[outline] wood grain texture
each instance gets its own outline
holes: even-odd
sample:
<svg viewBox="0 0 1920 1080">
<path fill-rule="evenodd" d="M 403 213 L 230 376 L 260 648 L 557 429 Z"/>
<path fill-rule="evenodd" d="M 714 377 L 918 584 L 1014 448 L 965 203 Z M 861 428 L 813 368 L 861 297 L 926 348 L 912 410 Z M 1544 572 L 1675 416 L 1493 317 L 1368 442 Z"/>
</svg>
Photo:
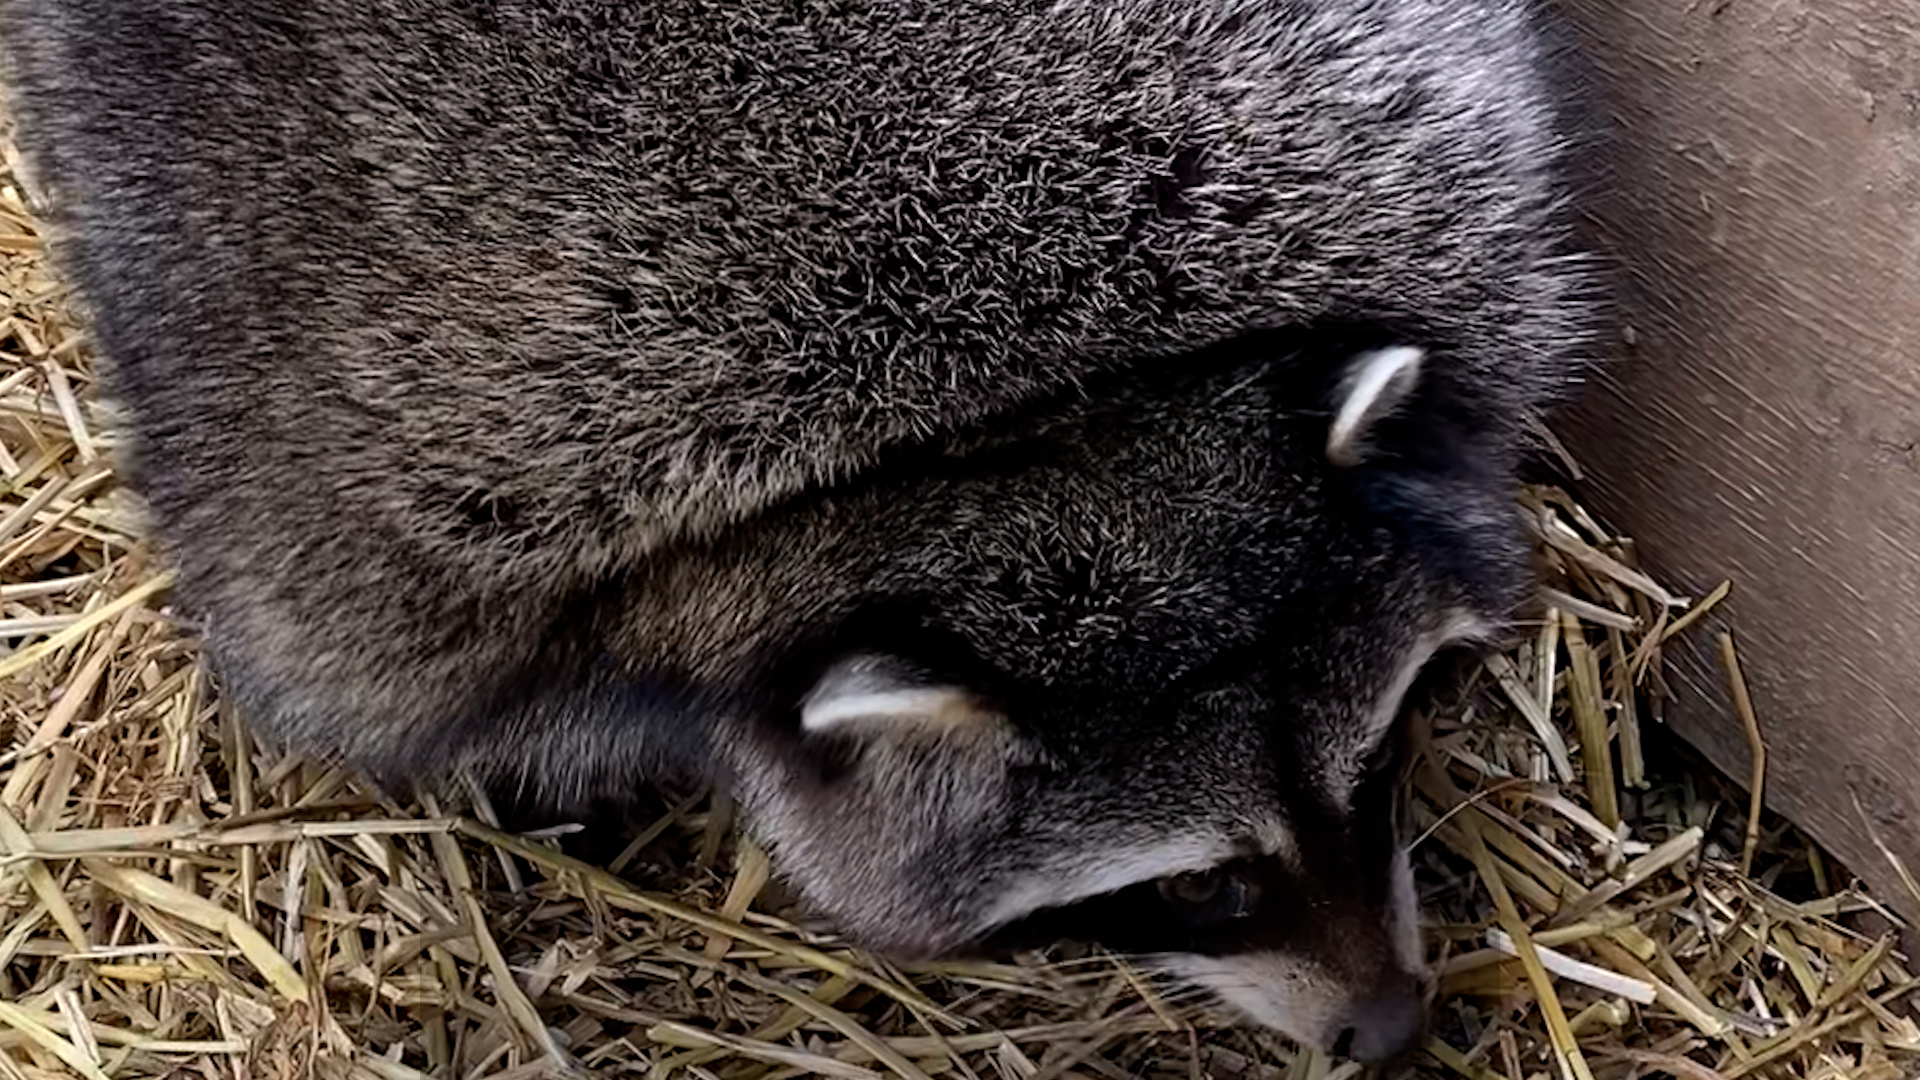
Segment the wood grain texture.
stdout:
<svg viewBox="0 0 1920 1080">
<path fill-rule="evenodd" d="M 1920 914 L 1874 837 L 1920 875 L 1920 7 L 1907 0 L 1568 0 L 1614 120 L 1613 195 L 1601 213 L 1603 238 L 1622 264 L 1625 328 L 1617 357 L 1565 428 L 1594 476 L 1590 494 L 1664 575 L 1699 592 L 1730 576 L 1737 587 L 1725 617 L 1736 632 L 1770 751 L 1769 803 L 1809 830 L 1912 919 Z M 1749 750 L 1726 698 L 1710 629 L 1690 635 L 1690 652 L 1672 658 L 1673 724 L 1734 777 L 1745 776 Z"/>
</svg>

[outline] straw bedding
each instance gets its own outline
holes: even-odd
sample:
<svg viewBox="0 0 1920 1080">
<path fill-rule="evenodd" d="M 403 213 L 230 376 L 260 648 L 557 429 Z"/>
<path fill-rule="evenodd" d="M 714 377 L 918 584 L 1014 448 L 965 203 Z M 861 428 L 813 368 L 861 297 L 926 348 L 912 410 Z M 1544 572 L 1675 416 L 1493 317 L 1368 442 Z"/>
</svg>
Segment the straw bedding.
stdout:
<svg viewBox="0 0 1920 1080">
<path fill-rule="evenodd" d="M 324 766 L 278 756 L 252 742 L 166 613 L 168 577 L 144 538 L 139 505 L 113 483 L 113 417 L 96 398 L 91 354 L 11 171 L 0 179 L 0 328 L 0 1077 L 528 1077 L 571 1073 L 764 1079 L 800 1075 L 992 1078 L 1201 1077 L 1320 1080 L 1359 1071 L 1242 1027 L 1112 956 L 1066 947 L 1009 962 L 895 967 L 789 922 L 762 855 L 732 838 L 730 807 L 702 792 L 663 793 L 658 816 L 597 866 L 564 854 L 558 838 L 509 836 L 488 826 L 488 808 L 395 802 Z M 1908 1011 L 1913 987 L 1889 917 L 1790 827 L 1752 811 L 1747 796 L 1688 763 L 1659 730 L 1661 647 L 1725 594 L 1678 598 L 1635 569 L 1633 551 L 1556 488 L 1526 490 L 1546 588 L 1540 615 L 1506 652 L 1441 672 L 1415 708 L 1429 735 L 1416 782 L 1417 861 L 1444 991 L 1417 1075 L 1469 1078 L 1783 1077 L 1882 1080 L 1920 1074 L 1920 1031 Z M 1744 702 L 1733 641 L 1726 640 L 1730 692 Z M 1742 704 L 1758 750 L 1765 723 Z"/>
</svg>

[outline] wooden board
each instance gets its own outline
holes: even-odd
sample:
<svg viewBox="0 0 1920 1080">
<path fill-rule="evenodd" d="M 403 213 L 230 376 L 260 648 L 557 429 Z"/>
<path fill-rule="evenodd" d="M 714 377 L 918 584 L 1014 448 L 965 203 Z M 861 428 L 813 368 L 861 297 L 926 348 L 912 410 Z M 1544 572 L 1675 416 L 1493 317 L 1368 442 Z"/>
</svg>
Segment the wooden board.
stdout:
<svg viewBox="0 0 1920 1080">
<path fill-rule="evenodd" d="M 1738 638 L 1770 750 L 1769 803 L 1806 828 L 1914 919 L 1920 909 L 1876 840 L 1920 876 L 1920 5 L 1908 0 L 1568 0 L 1615 121 L 1614 198 L 1603 207 L 1601 230 L 1623 265 L 1626 329 L 1617 360 L 1562 431 L 1593 474 L 1587 496 L 1631 536 L 1663 576 L 1702 592 L 1726 577 L 1737 586 L 1726 616 Z M 1697 634 L 1694 654 L 1675 657 L 1672 723 L 1734 777 L 1747 776 L 1748 753 L 1707 634 Z"/>
</svg>

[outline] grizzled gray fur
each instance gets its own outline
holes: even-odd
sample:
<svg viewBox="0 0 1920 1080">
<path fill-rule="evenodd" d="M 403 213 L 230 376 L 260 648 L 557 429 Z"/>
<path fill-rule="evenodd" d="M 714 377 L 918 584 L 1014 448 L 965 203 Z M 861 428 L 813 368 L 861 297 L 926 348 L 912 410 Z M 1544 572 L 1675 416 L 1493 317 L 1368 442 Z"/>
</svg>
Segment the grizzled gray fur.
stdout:
<svg viewBox="0 0 1920 1080">
<path fill-rule="evenodd" d="M 821 0 L 0 0 L 0 46 L 23 149 L 131 423 L 129 455 L 224 681 L 261 732 L 400 782 L 474 769 L 525 803 L 565 809 L 679 770 L 726 779 L 800 891 L 866 942 L 910 952 L 957 949 L 1070 907 L 1268 1023 L 1373 1058 L 1409 1039 L 1420 965 L 1385 764 L 1398 696 L 1433 651 L 1499 624 L 1525 577 L 1509 495 L 1526 425 L 1571 379 L 1593 317 L 1589 281 L 1568 239 L 1566 129 L 1538 16 L 1521 0 Z"/>
</svg>

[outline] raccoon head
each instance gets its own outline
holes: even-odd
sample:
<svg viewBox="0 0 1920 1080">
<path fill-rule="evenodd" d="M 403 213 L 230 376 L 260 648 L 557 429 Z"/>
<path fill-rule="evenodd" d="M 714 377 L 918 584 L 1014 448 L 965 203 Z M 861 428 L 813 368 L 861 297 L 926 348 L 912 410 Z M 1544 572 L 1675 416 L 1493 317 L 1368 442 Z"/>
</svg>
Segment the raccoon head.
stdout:
<svg viewBox="0 0 1920 1080">
<path fill-rule="evenodd" d="M 1257 1022 L 1345 1056 L 1380 1062 L 1408 1048 L 1423 1030 L 1429 993 L 1400 810 L 1402 749 L 1397 718 L 1414 679 L 1440 649 L 1484 639 L 1504 617 L 1523 572 L 1508 469 L 1461 456 L 1474 439 L 1451 422 L 1416 349 L 1371 350 L 1346 368 L 1312 438 L 1282 438 L 1318 470 L 1316 480 L 1284 489 L 1302 501 L 1278 528 L 1314 530 L 1283 546 L 1295 564 L 1273 576 L 1248 634 L 1186 641 L 1128 639 L 1123 626 L 1107 641 L 1124 655 L 1108 671 L 1178 670 L 1165 684 L 1027 677 L 987 637 L 932 645 L 914 631 L 866 634 L 860 648 L 823 659 L 784 720 L 764 725 L 737 746 L 736 777 L 751 823 L 802 895 L 859 942 L 901 956 L 1074 938 L 1099 942 L 1215 996 Z M 1214 649 L 1181 665 L 1141 650 Z M 1126 543 L 1125 520 L 1115 516 L 1115 543 Z"/>
<path fill-rule="evenodd" d="M 924 680 L 897 658 L 858 656 L 830 673 L 803 713 L 814 754 L 783 757 L 785 768 L 757 771 L 749 801 L 785 872 L 856 941 L 899 955 L 936 955 L 970 947 L 1040 947 L 1061 939 L 1093 940 L 1217 997 L 1258 1023 L 1344 1056 L 1381 1062 L 1406 1049 L 1423 1028 L 1430 993 L 1400 812 L 1401 763 L 1393 716 L 1408 684 L 1439 647 L 1468 640 L 1479 624 L 1463 616 L 1399 642 L 1391 669 L 1358 674 L 1342 687 L 1308 691 L 1298 670 L 1278 679 L 1268 666 L 1233 670 L 1168 702 L 1101 703 L 1104 715 L 1131 714 L 1106 743 L 1031 738 L 1015 718 L 1024 713 L 961 687 Z"/>
</svg>

